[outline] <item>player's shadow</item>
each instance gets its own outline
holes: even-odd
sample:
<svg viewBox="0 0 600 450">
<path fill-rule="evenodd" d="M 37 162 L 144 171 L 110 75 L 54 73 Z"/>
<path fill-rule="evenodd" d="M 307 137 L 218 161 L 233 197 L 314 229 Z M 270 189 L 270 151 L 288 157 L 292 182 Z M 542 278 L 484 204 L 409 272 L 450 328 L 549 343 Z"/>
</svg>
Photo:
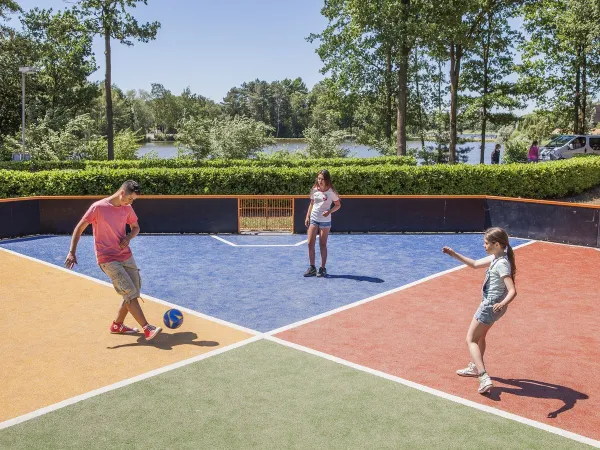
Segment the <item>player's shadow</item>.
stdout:
<svg viewBox="0 0 600 450">
<path fill-rule="evenodd" d="M 151 341 L 146 341 L 145 337 L 141 334 L 136 343 L 129 343 L 106 348 L 111 349 L 116 349 L 128 347 L 134 347 L 142 345 L 151 346 L 164 350 L 172 350 L 174 346 L 185 345 L 191 345 L 205 347 L 214 347 L 219 345 L 219 342 L 213 341 L 207 341 L 203 340 L 197 341 L 198 335 L 193 332 L 179 332 L 169 333 L 164 331 Z"/>
<path fill-rule="evenodd" d="M 584 400 L 590 397 L 586 394 L 564 386 L 528 379 L 505 379 L 498 377 L 490 377 L 495 381 L 515 387 L 513 388 L 502 386 L 495 386 L 490 393 L 489 397 L 493 400 L 500 401 L 500 397 L 502 393 L 513 394 L 513 395 L 545 399 L 556 399 L 565 403 L 558 409 L 547 414 L 547 418 L 555 418 L 560 414 L 573 408 L 578 400 Z"/>
<path fill-rule="evenodd" d="M 342 275 L 328 274 L 324 277 L 326 278 L 337 279 L 348 279 L 358 281 L 364 281 L 372 283 L 383 283 L 384 281 L 383 279 L 372 277 L 367 276 L 349 275 Z"/>
</svg>

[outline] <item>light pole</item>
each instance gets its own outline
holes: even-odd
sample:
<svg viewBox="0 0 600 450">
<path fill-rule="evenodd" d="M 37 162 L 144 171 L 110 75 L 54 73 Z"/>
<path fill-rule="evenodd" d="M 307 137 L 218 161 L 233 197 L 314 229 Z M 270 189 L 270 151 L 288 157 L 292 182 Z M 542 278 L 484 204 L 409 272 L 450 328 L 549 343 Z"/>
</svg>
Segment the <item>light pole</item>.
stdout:
<svg viewBox="0 0 600 450">
<path fill-rule="evenodd" d="M 35 73 L 39 71 L 39 68 L 25 66 L 23 67 L 19 67 L 19 71 L 21 72 L 22 76 L 22 153 L 25 154 L 25 75 L 29 73 Z"/>
</svg>

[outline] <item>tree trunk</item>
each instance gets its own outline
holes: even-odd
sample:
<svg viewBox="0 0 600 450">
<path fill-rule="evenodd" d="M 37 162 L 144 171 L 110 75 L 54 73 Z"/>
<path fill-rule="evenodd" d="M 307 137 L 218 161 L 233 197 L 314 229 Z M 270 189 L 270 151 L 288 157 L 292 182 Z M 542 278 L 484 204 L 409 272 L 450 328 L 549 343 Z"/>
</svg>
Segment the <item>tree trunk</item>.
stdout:
<svg viewBox="0 0 600 450">
<path fill-rule="evenodd" d="M 107 127 L 106 131 L 107 135 L 108 153 L 108 160 L 114 160 L 114 145 L 113 122 L 112 88 L 111 87 L 111 58 L 110 35 L 110 30 L 105 27 L 105 55 L 106 67 L 105 84 L 106 106 Z"/>
<path fill-rule="evenodd" d="M 491 35 L 492 19 L 492 14 L 488 14 L 488 27 L 484 43 L 483 56 L 483 91 L 482 96 L 481 127 L 481 139 L 480 160 L 480 164 L 484 164 L 485 155 L 487 115 L 487 100 L 489 81 L 489 55 Z"/>
<path fill-rule="evenodd" d="M 583 48 L 582 63 L 583 64 L 582 71 L 582 81 L 581 104 L 581 112 L 582 110 L 581 119 L 581 133 L 586 135 L 587 131 L 587 120 L 586 122 L 587 108 L 587 63 L 586 52 Z"/>
<path fill-rule="evenodd" d="M 580 91 L 581 75 L 580 64 L 581 48 L 580 43 L 577 48 L 577 52 L 576 65 L 575 69 L 576 71 L 576 83 L 575 87 L 574 112 L 573 118 L 574 122 L 573 128 L 574 134 L 580 134 L 579 124 L 580 104 Z"/>
<path fill-rule="evenodd" d="M 462 46 L 451 43 L 450 48 L 450 127 L 449 160 L 449 164 L 454 164 L 456 160 L 457 122 L 457 99 L 460 71 L 460 67 L 462 55 Z"/>
<path fill-rule="evenodd" d="M 424 152 L 425 149 L 424 130 L 422 108 L 422 100 L 420 95 L 419 84 L 419 70 L 418 51 L 419 50 L 415 49 L 415 81 L 416 93 L 418 104 L 418 113 L 419 131 L 421 143 L 421 148 Z"/>
<path fill-rule="evenodd" d="M 398 94 L 397 117 L 397 155 L 400 156 L 406 155 L 406 123 L 407 101 L 407 79 L 409 48 L 403 43 L 400 49 L 400 58 L 398 74 Z"/>
<path fill-rule="evenodd" d="M 385 78 L 386 88 L 385 125 L 385 135 L 387 139 L 388 145 L 389 145 L 392 135 L 392 90 L 392 63 L 391 46 L 389 46 L 386 51 L 386 67 Z"/>
<path fill-rule="evenodd" d="M 438 81 L 437 98 L 438 112 L 441 116 L 442 110 L 442 82 L 443 78 L 442 67 L 442 63 L 441 59 L 437 60 L 438 64 Z"/>
</svg>

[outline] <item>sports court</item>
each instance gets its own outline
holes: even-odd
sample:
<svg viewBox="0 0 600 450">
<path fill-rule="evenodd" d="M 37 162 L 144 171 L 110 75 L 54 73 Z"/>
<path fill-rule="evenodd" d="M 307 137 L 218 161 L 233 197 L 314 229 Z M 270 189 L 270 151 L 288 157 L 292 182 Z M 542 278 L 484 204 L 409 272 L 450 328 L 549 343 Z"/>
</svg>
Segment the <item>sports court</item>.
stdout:
<svg viewBox="0 0 600 450">
<path fill-rule="evenodd" d="M 94 260 L 92 236 L 82 236 L 75 272 L 61 268 L 71 239 L 65 235 L 45 235 L 0 241 L 0 301 L 4 317 L 0 346 L 3 362 L 0 368 L 0 448 L 227 448 L 587 448 L 600 445 L 600 335 L 598 327 L 598 271 L 600 256 L 598 249 L 513 238 L 517 261 L 517 297 L 502 320 L 489 332 L 486 363 L 496 386 L 488 397 L 477 394 L 477 380 L 454 375 L 469 359 L 464 336 L 479 302 L 484 270 L 468 269 L 440 251 L 444 245 L 475 258 L 485 257 L 481 233 L 447 234 L 332 234 L 329 239 L 328 278 L 302 278 L 307 263 L 305 235 L 163 234 L 138 236 L 131 245 L 142 276 L 143 308 L 151 323 L 161 323 L 162 313 L 174 305 L 185 313 L 183 327 L 165 331 L 150 344 L 141 335 L 112 335 L 107 331 L 120 300 Z"/>
</svg>

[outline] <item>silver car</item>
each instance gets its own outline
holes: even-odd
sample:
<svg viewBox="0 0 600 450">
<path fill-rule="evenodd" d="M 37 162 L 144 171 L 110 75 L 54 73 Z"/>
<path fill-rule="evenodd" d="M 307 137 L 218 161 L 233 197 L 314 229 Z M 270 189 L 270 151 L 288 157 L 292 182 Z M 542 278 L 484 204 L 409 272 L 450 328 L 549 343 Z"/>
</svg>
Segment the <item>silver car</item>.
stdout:
<svg viewBox="0 0 600 450">
<path fill-rule="evenodd" d="M 539 149 L 539 159 L 545 161 L 571 158 L 575 154 L 595 154 L 600 155 L 600 135 L 561 135 L 556 137 Z"/>
</svg>

